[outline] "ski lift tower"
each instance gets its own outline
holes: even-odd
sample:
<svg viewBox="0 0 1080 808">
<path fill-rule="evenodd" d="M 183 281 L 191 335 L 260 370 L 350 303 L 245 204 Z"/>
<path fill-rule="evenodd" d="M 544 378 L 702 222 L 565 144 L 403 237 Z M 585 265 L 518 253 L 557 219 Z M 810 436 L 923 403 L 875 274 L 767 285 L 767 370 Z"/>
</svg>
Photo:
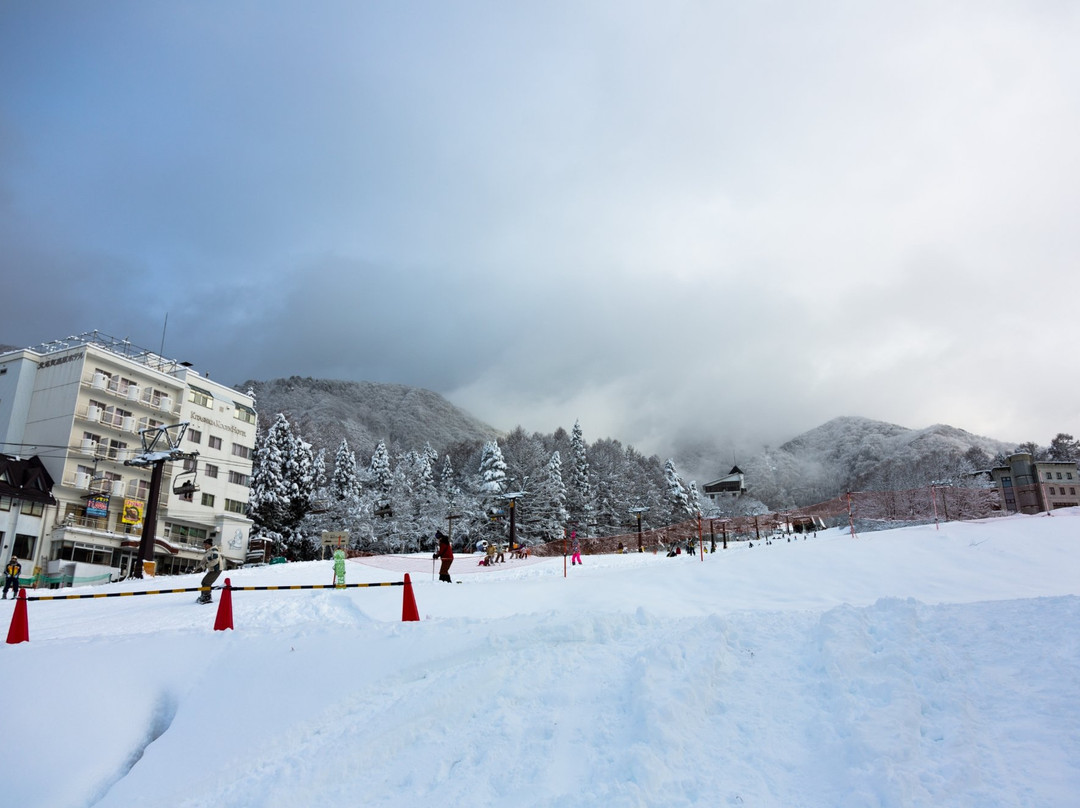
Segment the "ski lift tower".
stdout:
<svg viewBox="0 0 1080 808">
<path fill-rule="evenodd" d="M 629 509 L 629 513 L 633 514 L 636 516 L 639 547 L 639 553 L 644 552 L 643 548 L 642 529 L 642 516 L 650 510 L 650 507 L 646 506 L 641 506 Z"/>
<path fill-rule="evenodd" d="M 529 492 L 522 490 L 502 494 L 498 497 L 507 501 L 510 514 L 510 521 L 509 540 L 511 549 L 516 546 L 516 500 L 528 494 Z"/>
<path fill-rule="evenodd" d="M 152 427 L 140 431 L 143 451 L 139 456 L 125 461 L 125 465 L 140 467 L 152 466 L 151 478 L 146 507 L 143 518 L 142 533 L 136 563 L 131 571 L 132 577 L 143 578 L 144 562 L 152 562 L 155 538 L 158 506 L 165 462 L 196 458 L 198 452 L 186 453 L 180 450 L 179 445 L 190 423 L 185 421 L 175 425 Z M 194 485 L 188 481 L 184 490 L 195 491 Z"/>
</svg>

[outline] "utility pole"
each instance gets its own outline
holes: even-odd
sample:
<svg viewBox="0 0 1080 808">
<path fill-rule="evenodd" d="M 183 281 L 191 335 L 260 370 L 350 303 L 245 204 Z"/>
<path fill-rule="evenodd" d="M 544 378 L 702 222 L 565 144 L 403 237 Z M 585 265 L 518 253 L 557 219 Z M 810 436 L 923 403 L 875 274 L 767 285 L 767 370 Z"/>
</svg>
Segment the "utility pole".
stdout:
<svg viewBox="0 0 1080 808">
<path fill-rule="evenodd" d="M 186 453 L 180 450 L 179 445 L 190 423 L 182 422 L 175 425 L 148 428 L 140 431 L 143 447 L 142 455 L 125 461 L 125 465 L 140 467 L 152 466 L 150 485 L 146 508 L 143 515 L 143 523 L 140 544 L 134 567 L 130 572 L 133 577 L 142 579 L 144 572 L 144 562 L 153 561 L 153 555 L 156 532 L 157 514 L 165 462 L 195 458 L 198 453 Z"/>
</svg>

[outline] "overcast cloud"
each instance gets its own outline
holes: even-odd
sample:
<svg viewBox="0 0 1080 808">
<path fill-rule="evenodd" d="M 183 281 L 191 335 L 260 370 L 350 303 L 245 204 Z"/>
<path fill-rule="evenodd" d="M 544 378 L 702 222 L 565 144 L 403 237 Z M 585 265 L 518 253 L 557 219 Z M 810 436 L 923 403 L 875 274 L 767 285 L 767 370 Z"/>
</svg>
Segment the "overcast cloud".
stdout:
<svg viewBox="0 0 1080 808">
<path fill-rule="evenodd" d="M 1073 2 L 752 3 L 648 2 L 97 2 L 9 1 L 0 6 L 0 342 L 28 345 L 96 329 L 157 350 L 168 315 L 164 351 L 227 383 L 294 375 L 403 383 L 433 389 L 496 427 L 548 431 L 580 420 L 589 440 L 609 436 L 662 453 L 680 436 L 778 443 L 838 415 L 861 415 L 917 428 L 943 422 L 1004 440 L 1047 442 L 1058 430 L 1080 434 L 1076 317 L 1080 278 L 1080 8 Z"/>
</svg>

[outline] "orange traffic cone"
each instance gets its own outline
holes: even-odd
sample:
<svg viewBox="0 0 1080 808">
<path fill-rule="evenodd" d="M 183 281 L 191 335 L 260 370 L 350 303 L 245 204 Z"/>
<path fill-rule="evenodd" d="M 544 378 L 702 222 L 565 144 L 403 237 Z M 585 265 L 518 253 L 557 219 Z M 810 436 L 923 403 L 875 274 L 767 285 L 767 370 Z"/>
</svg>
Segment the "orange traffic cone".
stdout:
<svg viewBox="0 0 1080 808">
<path fill-rule="evenodd" d="M 28 618 L 25 589 L 20 589 L 13 614 L 6 643 L 13 644 L 29 641 L 28 624 Z"/>
<path fill-rule="evenodd" d="M 402 620 L 403 622 L 420 620 L 419 614 L 412 587 L 410 575 L 405 572 L 404 581 L 404 587 L 402 613 Z"/>
<path fill-rule="evenodd" d="M 233 617 L 231 599 L 231 580 L 226 577 L 220 599 L 214 627 L 214 631 L 222 631 L 228 629 L 233 630 Z"/>
</svg>

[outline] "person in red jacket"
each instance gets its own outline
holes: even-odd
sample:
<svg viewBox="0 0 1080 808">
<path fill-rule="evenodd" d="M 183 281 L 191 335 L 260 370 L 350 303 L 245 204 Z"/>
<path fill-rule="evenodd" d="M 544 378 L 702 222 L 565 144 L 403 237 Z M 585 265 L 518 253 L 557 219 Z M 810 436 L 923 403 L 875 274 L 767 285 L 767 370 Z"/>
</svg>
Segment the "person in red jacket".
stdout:
<svg viewBox="0 0 1080 808">
<path fill-rule="evenodd" d="M 439 546 L 432 558 L 441 558 L 439 581 L 452 582 L 449 574 L 449 570 L 454 558 L 452 547 L 449 538 L 437 530 L 436 537 L 439 542 Z"/>
</svg>

